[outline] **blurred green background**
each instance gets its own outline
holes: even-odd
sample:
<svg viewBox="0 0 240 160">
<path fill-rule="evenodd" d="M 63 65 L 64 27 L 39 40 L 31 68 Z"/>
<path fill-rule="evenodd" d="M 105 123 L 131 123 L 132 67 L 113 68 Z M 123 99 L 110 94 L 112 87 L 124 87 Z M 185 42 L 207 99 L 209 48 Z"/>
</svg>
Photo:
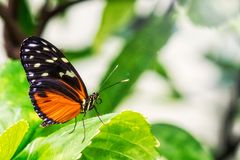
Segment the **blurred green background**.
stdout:
<svg viewBox="0 0 240 160">
<path fill-rule="evenodd" d="M 89 94 L 98 90 L 103 82 L 115 66 L 119 65 L 118 69 L 106 83 L 106 86 L 123 79 L 130 78 L 129 82 L 111 88 L 101 93 L 103 103 L 97 106 L 98 111 L 103 115 L 107 113 L 118 112 L 125 110 L 133 110 L 142 114 L 151 124 L 153 133 L 162 145 L 157 149 L 160 155 L 168 160 L 214 159 L 219 160 L 240 159 L 239 150 L 240 135 L 239 114 L 240 78 L 239 70 L 240 56 L 240 0 L 234 0 L 148 0 L 54 0 L 50 1 L 26 0 L 0 1 L 0 53 L 0 133 L 20 119 L 27 119 L 31 129 L 18 149 L 15 156 L 23 150 L 31 141 L 40 136 L 46 136 L 60 128 L 59 126 L 53 126 L 44 130 L 38 129 L 38 125 L 41 121 L 34 112 L 28 96 L 28 85 L 25 74 L 19 60 L 19 48 L 23 39 L 33 35 L 40 36 L 52 43 L 60 49 L 72 63 L 84 81 Z M 88 117 L 96 116 L 96 112 L 89 112 Z"/>
</svg>

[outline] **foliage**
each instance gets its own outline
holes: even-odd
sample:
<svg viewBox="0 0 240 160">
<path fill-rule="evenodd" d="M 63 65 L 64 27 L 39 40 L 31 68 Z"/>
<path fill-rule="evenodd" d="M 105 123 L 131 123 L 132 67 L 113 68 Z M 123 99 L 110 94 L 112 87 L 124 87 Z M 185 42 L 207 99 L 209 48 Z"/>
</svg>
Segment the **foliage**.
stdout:
<svg viewBox="0 0 240 160">
<path fill-rule="evenodd" d="M 0 159 L 11 159 L 13 155 L 17 149 L 24 136 L 27 131 L 29 126 L 28 125 L 27 121 L 23 120 L 20 120 L 2 133 L 2 135 L 0 135 Z"/>
<path fill-rule="evenodd" d="M 158 147 L 158 150 L 161 155 L 165 157 L 169 160 L 176 160 L 174 159 L 183 160 L 212 160 L 212 156 L 209 151 L 204 147 L 191 135 L 187 132 L 182 129 L 172 125 L 168 124 L 153 124 L 152 127 L 152 131 L 153 133 L 161 143 L 160 147 Z"/>
<path fill-rule="evenodd" d="M 156 144 L 157 144 L 156 140 L 151 133 L 149 126 L 142 116 L 138 113 L 133 112 L 129 111 L 125 111 L 117 115 L 115 114 L 110 114 L 102 116 L 102 118 L 104 125 L 101 123 L 97 117 L 86 120 L 86 138 L 84 142 L 82 142 L 84 132 L 82 127 L 78 127 L 74 133 L 70 134 L 69 133 L 72 129 L 74 124 L 71 124 L 64 127 L 50 135 L 46 137 L 41 137 L 37 138 L 33 141 L 18 155 L 14 159 L 85 159 L 94 159 L 97 155 L 98 159 L 106 159 L 106 156 L 109 159 L 155 159 L 158 155 L 155 149 Z M 100 151 L 102 154 L 98 155 Z"/>
</svg>

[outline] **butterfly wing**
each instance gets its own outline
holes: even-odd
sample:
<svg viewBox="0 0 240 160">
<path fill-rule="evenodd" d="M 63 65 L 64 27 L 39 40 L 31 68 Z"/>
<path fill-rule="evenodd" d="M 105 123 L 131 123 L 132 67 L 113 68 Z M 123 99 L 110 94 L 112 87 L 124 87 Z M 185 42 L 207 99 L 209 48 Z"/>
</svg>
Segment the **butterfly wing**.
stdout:
<svg viewBox="0 0 240 160">
<path fill-rule="evenodd" d="M 35 109 L 40 118 L 41 118 L 45 121 L 41 124 L 44 126 L 57 123 L 63 123 L 77 116 L 83 110 L 81 105 L 85 100 L 88 96 L 86 88 L 81 78 L 77 72 L 61 51 L 49 42 L 41 38 L 37 37 L 29 37 L 23 41 L 21 46 L 20 53 L 21 61 L 27 76 L 27 78 L 30 84 L 30 89 L 29 94 Z"/>
</svg>

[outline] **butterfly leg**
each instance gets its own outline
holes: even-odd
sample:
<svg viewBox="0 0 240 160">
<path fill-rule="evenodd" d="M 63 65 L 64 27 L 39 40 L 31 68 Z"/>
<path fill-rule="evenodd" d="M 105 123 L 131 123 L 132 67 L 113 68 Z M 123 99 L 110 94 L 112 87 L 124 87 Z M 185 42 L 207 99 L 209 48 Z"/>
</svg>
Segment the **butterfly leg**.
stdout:
<svg viewBox="0 0 240 160">
<path fill-rule="evenodd" d="M 68 134 L 70 134 L 74 132 L 77 125 L 77 117 L 75 117 L 75 122 L 73 130 Z"/>
<path fill-rule="evenodd" d="M 98 111 L 97 110 L 96 106 L 93 107 L 97 114 L 97 116 L 102 123 L 103 124 L 105 125 L 101 118 L 100 119 L 100 115 Z"/>
<path fill-rule="evenodd" d="M 85 139 L 86 133 L 85 124 L 84 119 L 86 115 L 86 113 L 85 111 L 82 119 L 82 120 L 84 132 L 84 136 L 82 142 L 83 143 Z"/>
</svg>

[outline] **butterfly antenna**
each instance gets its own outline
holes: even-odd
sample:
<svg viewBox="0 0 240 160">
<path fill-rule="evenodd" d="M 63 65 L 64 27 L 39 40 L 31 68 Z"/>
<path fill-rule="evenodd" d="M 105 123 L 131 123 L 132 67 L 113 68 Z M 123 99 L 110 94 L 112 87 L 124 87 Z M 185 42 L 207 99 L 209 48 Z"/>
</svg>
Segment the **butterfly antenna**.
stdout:
<svg viewBox="0 0 240 160">
<path fill-rule="evenodd" d="M 125 83 L 129 81 L 129 79 L 126 79 L 119 81 L 112 84 L 100 90 L 99 93 L 100 93 L 105 90 L 112 87 L 121 83 Z"/>
<path fill-rule="evenodd" d="M 101 91 L 101 89 L 104 85 L 109 79 L 116 70 L 118 67 L 118 65 L 115 66 L 115 67 L 110 73 L 107 77 L 103 82 L 101 85 L 100 89 Z"/>
<path fill-rule="evenodd" d="M 73 130 L 68 134 L 70 134 L 74 132 L 77 125 L 77 117 L 75 117 L 75 122 Z"/>
<path fill-rule="evenodd" d="M 99 112 L 98 112 L 96 107 L 94 107 L 95 112 L 96 110 L 97 116 L 102 123 L 103 124 L 105 125 L 101 118 L 100 119 L 100 115 Z"/>
</svg>

